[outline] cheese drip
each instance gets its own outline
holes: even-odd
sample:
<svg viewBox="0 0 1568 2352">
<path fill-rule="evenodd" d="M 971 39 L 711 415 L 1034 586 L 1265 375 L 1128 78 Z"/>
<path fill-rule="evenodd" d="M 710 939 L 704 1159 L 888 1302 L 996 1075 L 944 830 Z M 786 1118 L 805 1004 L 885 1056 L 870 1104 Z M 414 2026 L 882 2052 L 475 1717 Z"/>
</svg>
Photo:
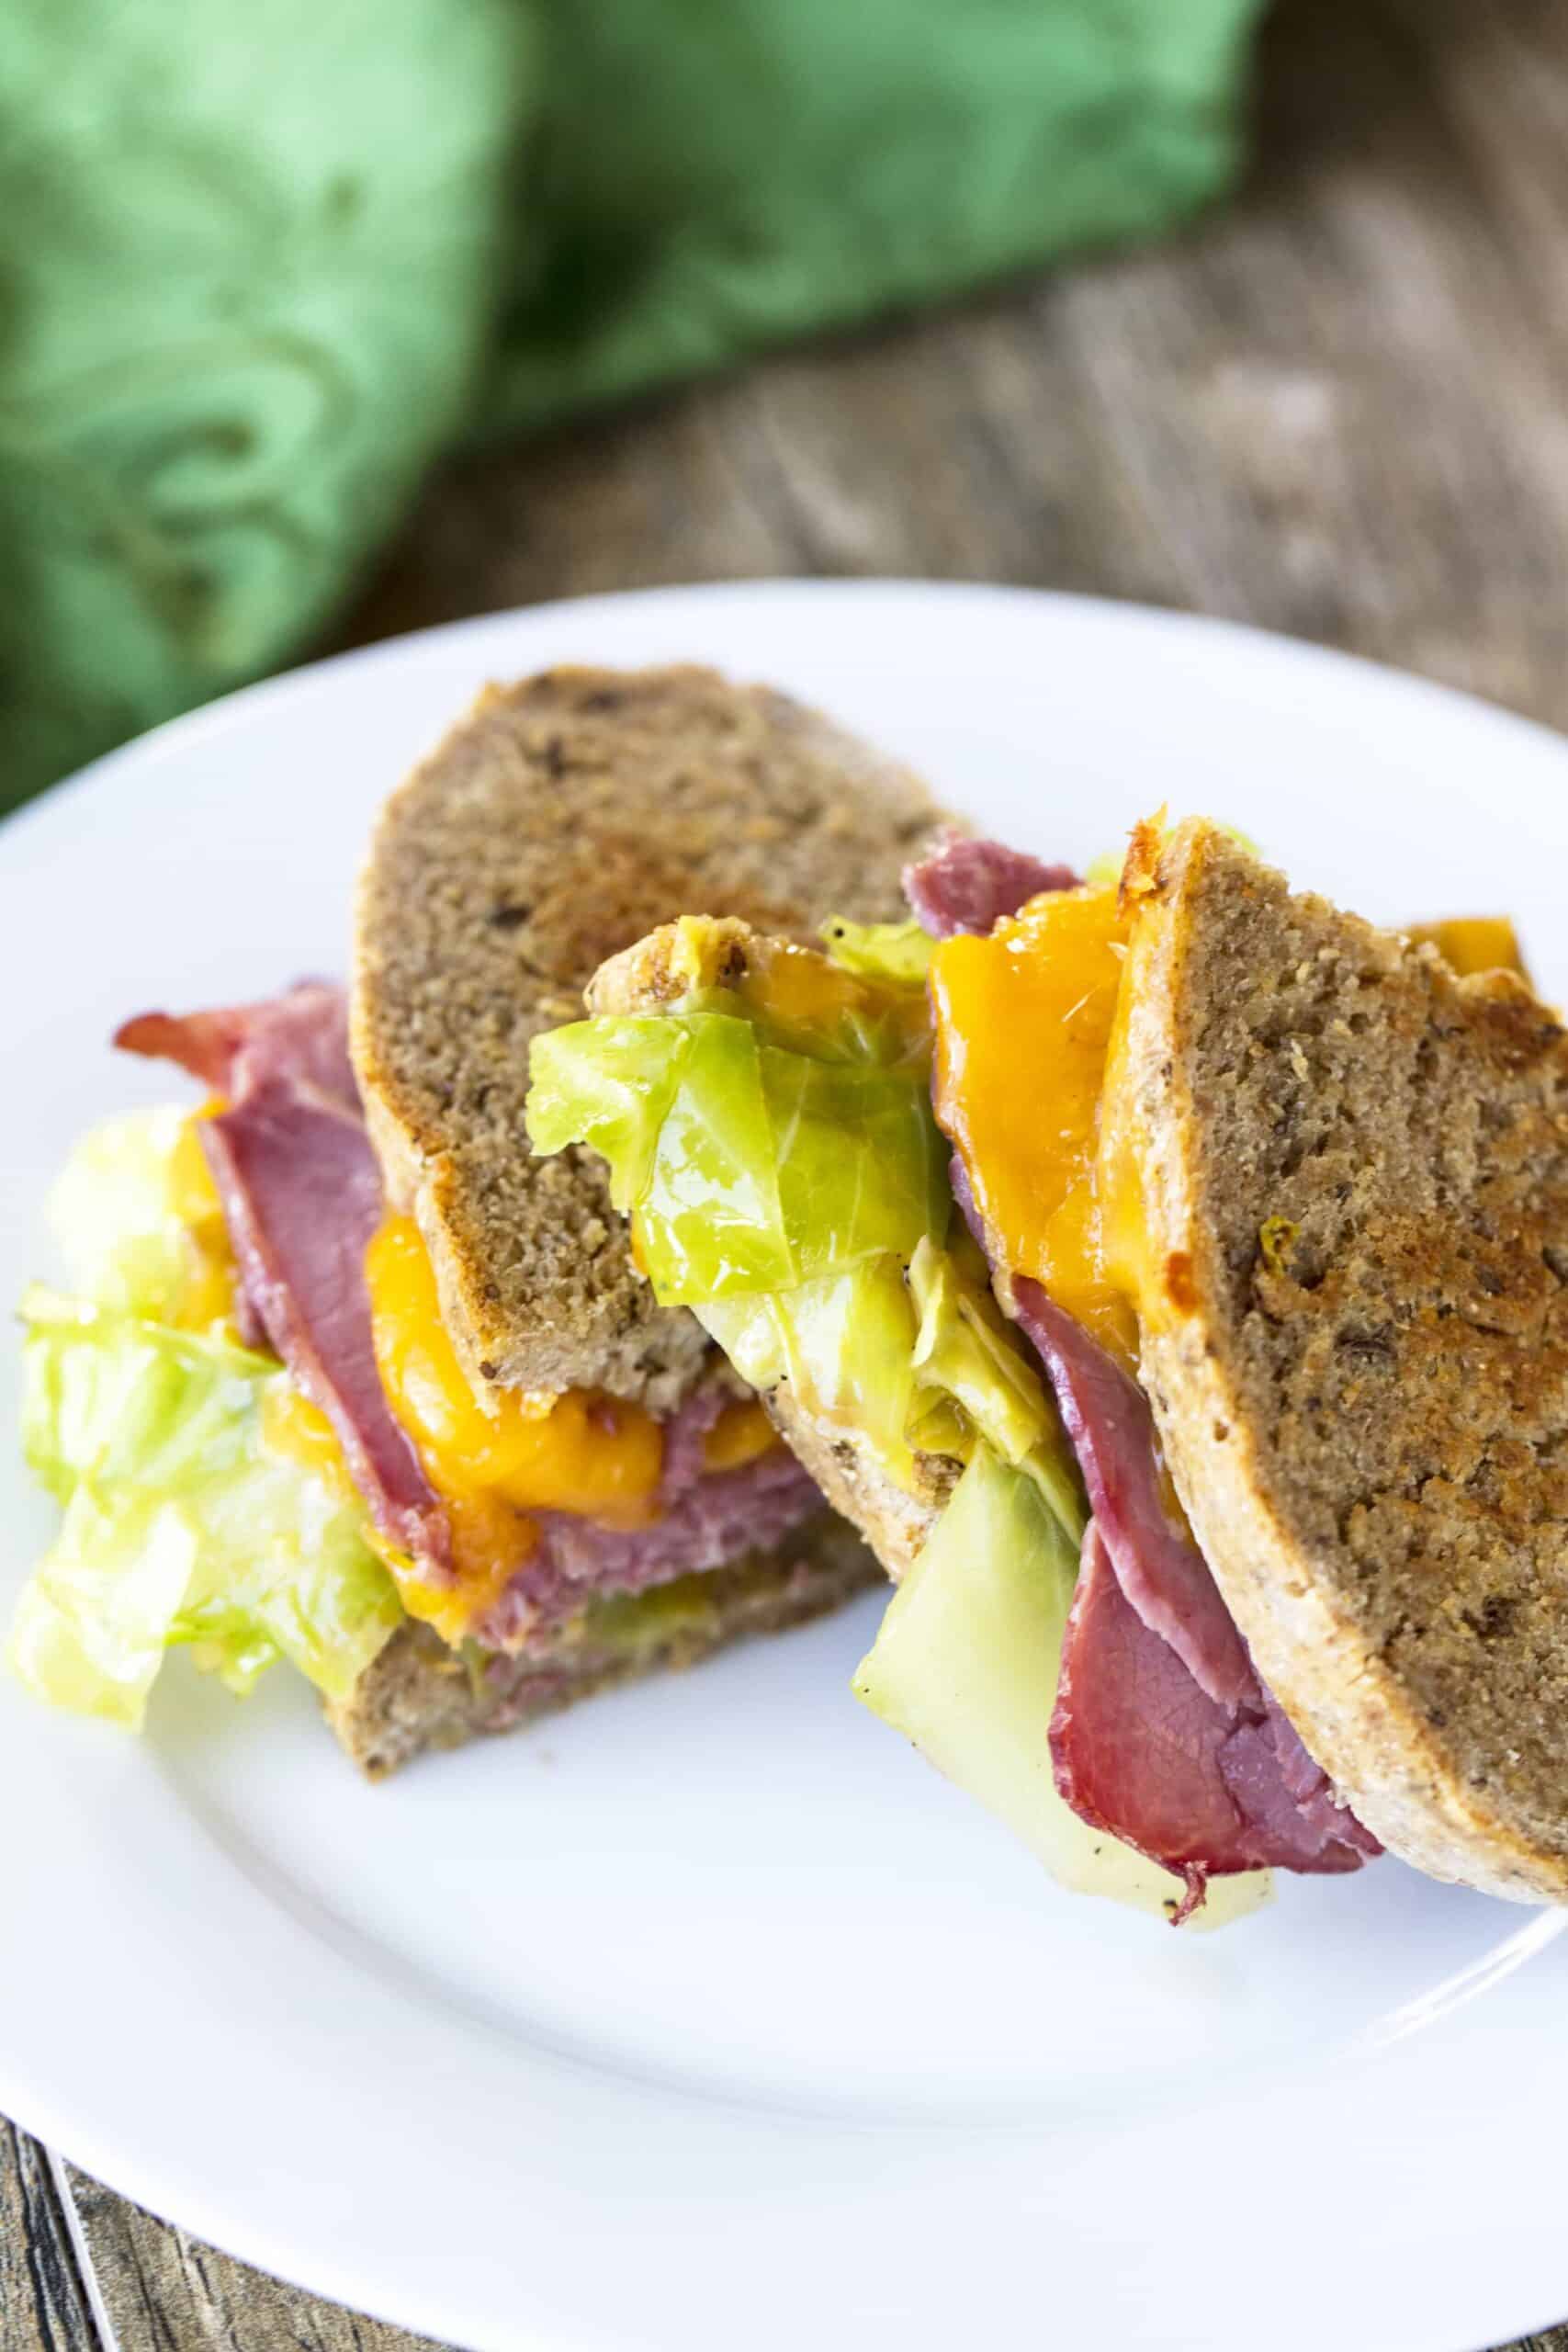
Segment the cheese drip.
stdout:
<svg viewBox="0 0 1568 2352">
<path fill-rule="evenodd" d="M 959 934 L 941 944 L 931 956 L 931 989 L 936 1026 L 935 1101 L 938 1120 L 959 1151 L 997 1265 L 1034 1279 L 1121 1363 L 1136 1370 L 1137 1324 L 1119 1263 L 1127 1238 L 1125 1207 L 1116 1203 L 1113 1236 L 1100 1171 L 1100 1106 L 1120 993 L 1129 925 L 1113 888 L 1044 894 L 986 935 Z"/>
<path fill-rule="evenodd" d="M 1137 1371 L 1138 1326 L 1182 1306 L 1185 1261 L 1156 1266 L 1149 1258 L 1135 1154 L 1129 1137 L 1107 1127 L 1101 1114 L 1108 1073 L 1118 1053 L 1124 975 L 1138 895 L 1109 888 L 1043 894 L 986 935 L 958 934 L 934 948 L 930 989 L 935 1022 L 935 1102 L 939 1122 L 957 1147 L 997 1265 L 1035 1279 L 1129 1371 Z M 1433 942 L 1456 972 L 1523 967 L 1512 924 L 1505 918 L 1462 918 L 1411 928 L 1410 937 Z M 1146 858 L 1158 836 L 1141 828 L 1140 850 Z"/>
<path fill-rule="evenodd" d="M 619 1529 L 641 1528 L 656 1518 L 664 1443 L 659 1421 L 643 1408 L 593 1390 L 573 1389 L 559 1394 L 498 1389 L 481 1401 L 464 1374 L 441 1314 L 434 1274 L 427 1250 L 412 1218 L 388 1217 L 369 1246 L 366 1268 L 378 1364 L 391 1407 L 415 1443 L 436 1491 L 450 1499 L 491 1496 L 519 1510 L 551 1510 L 573 1512 Z"/>
</svg>

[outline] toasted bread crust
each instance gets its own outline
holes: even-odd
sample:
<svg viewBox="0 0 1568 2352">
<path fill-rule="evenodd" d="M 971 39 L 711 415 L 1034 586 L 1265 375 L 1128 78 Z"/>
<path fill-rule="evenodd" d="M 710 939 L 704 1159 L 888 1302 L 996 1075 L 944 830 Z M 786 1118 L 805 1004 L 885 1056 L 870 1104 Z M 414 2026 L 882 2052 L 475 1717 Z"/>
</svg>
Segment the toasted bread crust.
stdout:
<svg viewBox="0 0 1568 2352">
<path fill-rule="evenodd" d="M 379 1779 L 426 1750 L 446 1750 L 479 1737 L 518 1728 L 609 1687 L 661 1668 L 688 1667 L 739 1638 L 784 1630 L 831 1611 L 877 1577 L 876 1564 L 850 1530 L 825 1511 L 791 1534 L 770 1555 L 758 1555 L 687 1582 L 702 1585 L 705 1606 L 633 1649 L 609 1648 L 581 1626 L 569 1629 L 554 1650 L 525 1660 L 499 1657 L 476 1672 L 427 1626 L 407 1620 L 358 1681 L 348 1700 L 325 1711 L 344 1750 L 372 1779 Z"/>
<path fill-rule="evenodd" d="M 1105 1104 L 1139 1169 L 1150 1270 L 1142 1312 L 1143 1374 L 1179 1492 L 1240 1629 L 1314 1757 L 1386 1846 L 1424 1871 L 1518 1901 L 1568 1901 L 1568 1042 L 1553 1015 L 1502 974 L 1457 981 L 1435 955 L 1300 896 L 1213 827 L 1190 823 L 1172 836 L 1139 911 L 1127 968 L 1126 1025 Z"/>
<path fill-rule="evenodd" d="M 678 913 L 738 914 L 800 938 L 832 910 L 872 921 L 899 913 L 898 870 L 941 814 L 916 779 L 781 695 L 684 666 L 636 673 L 560 668 L 504 689 L 492 687 L 384 808 L 357 893 L 351 1046 L 371 1132 L 393 1202 L 416 1216 L 433 1255 L 446 1322 L 475 1385 L 598 1386 L 667 1410 L 696 1376 L 705 1343 L 689 1315 L 658 1308 L 635 1269 L 598 1160 L 577 1148 L 543 1162 L 529 1156 L 523 1123 L 530 1037 L 581 1014 L 581 992 L 605 957 Z"/>
<path fill-rule="evenodd" d="M 829 1504 L 864 1539 L 883 1570 L 896 1583 L 901 1580 L 922 1549 L 963 1467 L 946 1456 L 919 1456 L 922 1492 L 912 1495 L 896 1482 L 863 1440 L 807 1413 L 784 1381 L 761 1398 L 771 1419 Z"/>
</svg>

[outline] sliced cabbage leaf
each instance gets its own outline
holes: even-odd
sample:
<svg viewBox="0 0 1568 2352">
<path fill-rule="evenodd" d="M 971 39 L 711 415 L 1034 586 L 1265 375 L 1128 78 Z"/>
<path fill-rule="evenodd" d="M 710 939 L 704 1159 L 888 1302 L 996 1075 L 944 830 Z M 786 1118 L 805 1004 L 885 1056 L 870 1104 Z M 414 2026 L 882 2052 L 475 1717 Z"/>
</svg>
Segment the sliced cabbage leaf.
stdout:
<svg viewBox="0 0 1568 2352">
<path fill-rule="evenodd" d="M 1056 1694 L 1063 1639 L 1077 1571 L 1077 1547 L 1031 1477 L 980 1443 L 939 1521 L 888 1606 L 876 1642 L 853 1678 L 856 1695 L 879 1717 L 909 1739 L 933 1765 L 993 1812 L 1026 1843 L 1062 1885 L 1169 1917 L 1182 1897 L 1181 1881 L 1074 1815 L 1055 1788 L 1047 1735 Z M 1268 1872 L 1214 1880 L 1194 1924 L 1213 1928 L 1256 1907 L 1269 1893 Z"/>
<path fill-rule="evenodd" d="M 330 1474 L 273 1441 L 274 1415 L 290 1397 L 287 1377 L 272 1361 L 220 1340 L 35 1290 L 25 1304 L 23 1438 L 29 1463 L 66 1507 L 58 1538 L 19 1596 L 6 1655 L 12 1668 L 39 1698 L 137 1729 L 164 1656 L 174 1645 L 191 1645 L 197 1662 L 243 1692 L 276 1657 L 286 1657 L 331 1697 L 344 1697 L 403 1615 L 390 1576 L 367 1542 L 364 1507 Z"/>
<path fill-rule="evenodd" d="M 762 1391 L 787 1378 L 806 1410 L 854 1430 L 902 1485 L 912 1485 L 917 1451 L 968 1457 L 978 1429 L 1008 1462 L 1025 1466 L 1076 1541 L 1084 1522 L 1081 1493 L 1054 1408 L 992 1298 L 983 1261 L 958 1225 L 922 1070 L 816 1057 L 778 1045 L 776 1032 L 732 994 L 728 1008 L 589 1021 L 539 1040 L 534 1050 L 529 1132 L 541 1150 L 580 1140 L 614 1154 L 615 1196 L 631 1205 L 638 1260 L 663 1302 L 690 1305 L 744 1378 Z M 660 1097 L 627 1108 L 621 1091 L 651 1069 Z M 661 1055 L 648 1045 L 648 1030 L 671 1040 Z"/>
<path fill-rule="evenodd" d="M 740 1294 L 703 1302 L 692 1310 L 744 1382 L 762 1393 L 773 1387 L 786 1374 L 788 1353 L 778 1317 L 787 1294 Z"/>
<path fill-rule="evenodd" d="M 613 1199 L 633 1212 L 639 1261 L 663 1304 L 686 1304 L 784 1290 L 886 1251 L 907 1259 L 925 1234 L 942 1235 L 952 1210 L 943 1154 L 921 1071 L 817 1057 L 772 1044 L 751 1021 L 730 1012 L 702 1011 L 660 1016 L 591 1019 L 535 1040 L 527 1117 L 531 1140 L 541 1153 L 582 1141 L 610 1161 Z"/>
<path fill-rule="evenodd" d="M 831 962 L 854 975 L 901 986 L 924 988 L 934 941 L 919 923 L 912 919 L 897 923 L 861 924 L 835 916 L 821 926 L 820 934 Z"/>
<path fill-rule="evenodd" d="M 691 1042 L 685 1025 L 671 1018 L 592 1018 L 540 1034 L 530 1045 L 531 1087 L 525 1116 L 534 1150 L 547 1157 L 575 1141 L 588 1145 L 607 1162 L 614 1205 L 624 1212 L 633 1207 L 649 1180 L 660 1129 L 670 1111 Z"/>
<path fill-rule="evenodd" d="M 214 1264 L 228 1258 L 217 1202 L 186 1109 L 165 1107 L 117 1118 L 90 1131 L 74 1146 L 50 1195 L 48 1221 L 62 1253 L 71 1290 L 104 1307 L 165 1320 L 218 1320 L 227 1299 L 226 1285 L 212 1282 Z"/>
<path fill-rule="evenodd" d="M 912 1415 L 915 1311 L 897 1255 L 884 1253 L 844 1270 L 776 1294 L 708 1301 L 697 1308 L 698 1317 L 744 1380 L 763 1391 L 786 1379 L 805 1411 L 860 1433 L 894 1478 L 908 1487 L 914 1469 L 908 1431 Z"/>
<path fill-rule="evenodd" d="M 981 1262 L 964 1238 L 943 1250 L 927 1237 L 918 1245 L 907 1272 L 897 1255 L 889 1252 L 786 1291 L 703 1302 L 694 1311 L 743 1379 L 762 1391 L 785 1379 L 806 1412 L 857 1433 L 897 1483 L 912 1487 L 917 1452 L 970 1459 L 978 1435 L 1032 1479 L 1077 1549 L 1088 1517 L 1082 1485 L 1053 1402 L 1005 1323 L 988 1290 Z"/>
<path fill-rule="evenodd" d="M 755 1033 L 749 1023 L 712 1012 L 669 1020 L 687 1039 L 678 1078 L 658 1134 L 645 1185 L 634 1204 L 640 1261 L 664 1304 L 741 1292 L 770 1292 L 800 1279 L 784 1218 L 780 1144 L 772 1125 Z"/>
<path fill-rule="evenodd" d="M 762 1045 L 759 1053 L 763 1091 L 773 1134 L 781 1210 L 798 1282 L 885 1251 L 908 1259 L 924 1237 L 943 1238 L 952 1211 L 945 1148 L 937 1131 L 924 1075 L 819 1062 Z"/>
<path fill-rule="evenodd" d="M 912 1257 L 908 1272 L 909 1287 L 919 1318 L 912 1356 L 913 1368 L 922 1385 L 954 1398 L 1005 1461 L 1018 1465 L 1049 1431 L 1054 1417 L 1040 1377 L 1010 1336 L 985 1285 L 961 1270 L 956 1250 L 941 1250 L 923 1241 Z"/>
<path fill-rule="evenodd" d="M 943 1422 L 933 1417 L 951 1402 L 1006 1464 L 1023 1470 L 1032 1480 L 1076 1550 L 1080 1545 L 1088 1514 L 1077 1463 L 1041 1377 L 996 1305 L 978 1250 L 962 1233 L 945 1251 L 922 1242 L 908 1266 L 908 1285 L 920 1319 L 912 1355 L 916 1417 L 909 1434 L 916 1442 L 939 1451 Z"/>
</svg>

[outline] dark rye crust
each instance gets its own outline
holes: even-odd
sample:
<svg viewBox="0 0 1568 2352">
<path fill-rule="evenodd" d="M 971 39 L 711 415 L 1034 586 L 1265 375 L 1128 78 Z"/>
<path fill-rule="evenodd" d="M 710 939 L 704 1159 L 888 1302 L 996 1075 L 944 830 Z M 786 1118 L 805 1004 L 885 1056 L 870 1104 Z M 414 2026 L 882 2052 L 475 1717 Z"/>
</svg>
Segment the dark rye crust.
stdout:
<svg viewBox="0 0 1568 2352">
<path fill-rule="evenodd" d="M 344 1749 L 373 1780 L 383 1777 L 425 1750 L 449 1749 L 476 1737 L 511 1731 L 605 1689 L 662 1668 L 689 1667 L 736 1640 L 795 1626 L 831 1611 L 880 1577 L 875 1562 L 849 1528 L 825 1510 L 766 1555 L 756 1555 L 684 1583 L 701 1589 L 701 1603 L 633 1647 L 607 1645 L 584 1626 L 568 1628 L 554 1649 L 525 1660 L 496 1659 L 479 1675 L 426 1625 L 407 1620 L 360 1679 L 348 1701 L 325 1711 Z"/>
<path fill-rule="evenodd" d="M 1105 1107 L 1132 1140 L 1156 1280 L 1144 1321 L 1144 1373 L 1179 1490 L 1236 1620 L 1311 1752 L 1385 1844 L 1425 1871 L 1519 1900 L 1568 1900 L 1568 1042 L 1556 1017 L 1507 974 L 1456 980 L 1436 955 L 1300 895 L 1213 826 L 1187 824 L 1157 853 L 1130 950 L 1127 1043 Z"/>
<path fill-rule="evenodd" d="M 739 687 L 704 668 L 560 669 L 486 694 L 382 811 L 359 888 L 352 993 L 352 1052 L 390 1197 L 415 1215 L 433 1255 L 445 1317 L 472 1381 L 547 1389 L 590 1384 L 666 1411 L 694 1381 L 705 1351 L 701 1330 L 683 1310 L 660 1310 L 636 1270 L 598 1159 L 576 1148 L 547 1161 L 530 1157 L 523 1123 L 530 1037 L 581 1015 L 581 991 L 604 958 L 679 914 L 740 914 L 762 928 L 807 940 L 831 911 L 866 922 L 900 916 L 899 872 L 941 817 L 921 784 L 810 711 L 766 687 Z"/>
</svg>

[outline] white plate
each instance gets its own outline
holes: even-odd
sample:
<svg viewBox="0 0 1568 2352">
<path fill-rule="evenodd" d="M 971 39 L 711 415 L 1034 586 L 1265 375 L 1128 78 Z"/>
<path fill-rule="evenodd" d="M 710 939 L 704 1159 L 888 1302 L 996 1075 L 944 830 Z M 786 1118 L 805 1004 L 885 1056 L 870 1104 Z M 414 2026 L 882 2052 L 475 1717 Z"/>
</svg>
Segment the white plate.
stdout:
<svg viewBox="0 0 1568 2352">
<path fill-rule="evenodd" d="M 0 1693 L 0 1782 L 8 1793 L 0 1955 L 0 2106 L 121 2189 L 237 2253 L 330 2295 L 468 2346 L 697 2352 L 1190 2346 L 1214 2352 L 1466 2352 L 1568 2312 L 1559 2157 L 1568 2077 L 1562 1922 L 1430 1884 L 1390 1861 L 1350 1880 L 1284 1881 L 1275 1907 L 1221 1936 L 1196 1939 L 1054 1890 L 1007 1838 L 854 1706 L 847 1682 L 877 1614 L 872 1600 L 834 1621 L 366 1789 L 282 1669 L 243 1707 L 175 1664 L 140 1745 Z M 1478 704 L 1289 642 L 1130 608 L 983 589 L 866 584 L 728 587 L 593 601 L 483 620 L 363 652 L 243 694 L 112 757 L 0 831 L 6 1150 L 0 1178 L 0 1295 L 47 1267 L 38 1210 L 50 1172 L 82 1125 L 171 1084 L 107 1050 L 109 1029 L 142 1005 L 232 1000 L 344 962 L 348 884 L 374 804 L 482 682 L 556 661 L 702 658 L 795 688 L 907 758 L 998 833 L 1054 854 L 1088 855 L 1158 802 L 1235 819 L 1305 880 L 1383 916 L 1515 908 L 1547 988 L 1568 996 L 1560 914 L 1568 855 L 1568 746 Z M 0 1454 L 1 1585 L 14 1587 L 49 1516 Z"/>
</svg>

